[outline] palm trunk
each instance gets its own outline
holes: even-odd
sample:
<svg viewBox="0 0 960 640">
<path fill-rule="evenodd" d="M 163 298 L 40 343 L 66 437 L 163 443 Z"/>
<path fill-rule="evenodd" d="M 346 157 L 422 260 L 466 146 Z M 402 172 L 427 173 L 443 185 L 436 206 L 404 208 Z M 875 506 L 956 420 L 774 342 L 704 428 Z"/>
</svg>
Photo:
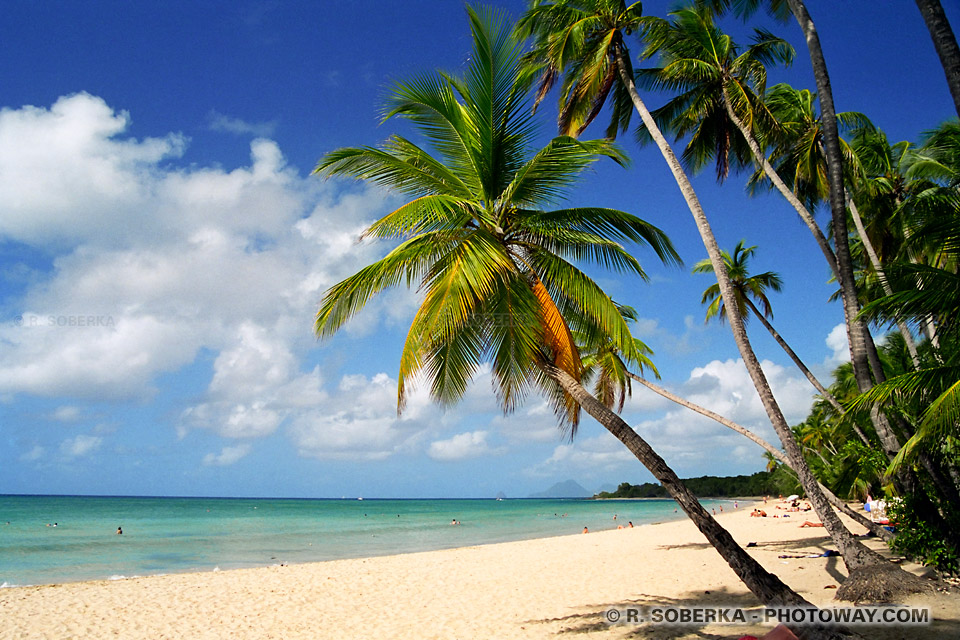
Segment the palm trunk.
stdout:
<svg viewBox="0 0 960 640">
<path fill-rule="evenodd" d="M 830 204 L 838 271 L 838 282 L 840 286 L 855 377 L 860 391 L 864 392 L 872 388 L 865 338 L 861 329 L 855 321 L 859 306 L 856 294 L 854 273 L 849 249 L 844 190 L 842 154 L 839 142 L 839 134 L 829 77 L 815 26 L 802 0 L 788 0 L 789 6 L 805 36 L 810 54 L 821 110 L 824 150 L 827 166 L 830 191 Z"/>
<path fill-rule="evenodd" d="M 855 203 L 852 199 L 848 198 L 849 209 L 856 229 L 873 268 L 880 282 L 886 296 L 893 295 L 893 291 L 887 279 L 877 254 L 867 234 Z M 919 369 L 921 365 L 915 341 L 911 332 L 903 320 L 897 320 L 897 326 L 905 342 L 915 369 Z"/>
<path fill-rule="evenodd" d="M 842 415 L 845 411 L 844 407 L 839 402 L 822 384 L 806 366 L 800 358 L 786 342 L 762 313 L 749 298 L 745 298 L 746 303 L 754 314 L 764 326 L 770 334 L 808 380 L 829 403 Z M 865 444 L 869 444 L 869 440 Z"/>
<path fill-rule="evenodd" d="M 830 202 L 836 259 L 852 366 L 859 391 L 863 394 L 874 386 L 871 376 L 871 369 L 879 382 L 883 380 L 883 374 L 873 341 L 864 323 L 858 320 L 859 307 L 854 274 L 848 239 L 842 160 L 836 116 L 829 76 L 816 28 L 802 0 L 786 0 L 804 34 L 809 50 L 821 108 L 824 151 L 827 165 L 830 190 Z M 899 451 L 901 444 L 886 418 L 878 411 L 871 411 L 871 417 L 886 454 L 891 459 Z"/>
<path fill-rule="evenodd" d="M 785 183 L 767 159 L 755 137 L 733 110 L 726 87 L 722 92 L 723 100 L 728 116 L 744 137 L 756 161 L 762 168 L 765 174 L 774 186 L 795 210 L 811 232 L 825 257 L 835 277 L 839 278 L 836 257 L 827 239 L 809 211 Z"/>
<path fill-rule="evenodd" d="M 734 111 L 725 87 L 723 93 L 724 105 L 729 117 L 744 137 L 756 160 L 761 166 L 767 176 L 807 225 L 821 249 L 837 281 L 841 280 L 836 256 L 822 231 L 809 211 L 789 188 L 766 158 L 752 133 Z M 885 419 L 879 412 L 871 413 L 878 434 L 892 435 L 892 431 Z M 870 349 L 868 344 L 868 364 L 878 377 L 882 376 L 882 369 L 874 348 Z M 822 390 L 822 386 L 813 377 L 800 362 L 798 358 L 793 359 L 812 383 L 825 395 L 832 404 L 836 402 L 831 395 Z M 858 426 L 854 426 L 859 437 L 870 447 L 869 441 Z M 861 323 L 862 330 L 870 338 L 866 327 Z M 894 436 L 887 439 L 896 442 Z M 764 323 L 771 332 L 773 328 Z M 780 342 L 781 346 L 786 349 L 785 343 Z M 893 460 L 888 451 L 887 458 Z M 839 412 L 845 411 L 841 407 Z"/>
<path fill-rule="evenodd" d="M 831 507 L 810 470 L 774 397 L 772 391 L 746 335 L 742 320 L 731 305 L 726 305 L 726 312 L 736 344 L 768 416 L 784 447 L 791 464 L 826 531 L 837 545 L 849 571 L 887 563 L 883 558 L 866 547 L 847 530 Z M 674 153 L 640 97 L 629 73 L 623 49 L 618 47 L 616 54 L 619 74 L 638 113 L 665 159 L 693 216 L 717 278 L 721 296 L 727 300 L 734 300 L 735 296 L 722 256 L 711 228 L 693 188 Z"/>
<path fill-rule="evenodd" d="M 960 116 L 960 48 L 941 4 L 940 0 L 915 0 L 927 26 L 944 70 L 949 89 L 953 99 L 958 116 Z"/>
<path fill-rule="evenodd" d="M 628 376 L 659 395 L 697 413 L 711 419 L 749 439 L 760 446 L 781 463 L 792 469 L 789 461 L 783 452 L 745 427 L 695 403 L 689 401 L 631 372 L 627 371 Z M 821 488 L 829 502 L 860 524 L 884 540 L 892 540 L 895 536 L 889 531 L 852 509 L 821 483 Z"/>
<path fill-rule="evenodd" d="M 764 604 L 784 606 L 812 606 L 786 585 L 775 575 L 768 572 L 740 546 L 724 528 L 711 516 L 663 459 L 623 419 L 596 399 L 574 378 L 564 371 L 548 363 L 539 363 L 540 368 L 563 388 L 589 414 L 625 445 L 654 476 L 726 561 L 751 592 Z"/>
</svg>

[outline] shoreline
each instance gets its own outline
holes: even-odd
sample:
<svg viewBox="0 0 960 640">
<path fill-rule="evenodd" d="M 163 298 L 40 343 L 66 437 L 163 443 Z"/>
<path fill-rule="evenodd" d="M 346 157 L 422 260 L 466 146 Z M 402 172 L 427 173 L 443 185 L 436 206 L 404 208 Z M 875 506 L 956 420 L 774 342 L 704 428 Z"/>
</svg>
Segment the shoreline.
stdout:
<svg viewBox="0 0 960 640">
<path fill-rule="evenodd" d="M 607 625 L 602 615 L 611 608 L 643 605 L 755 607 L 759 605 L 689 519 L 625 529 L 367 558 L 30 587 L 0 589 L 1 638 L 40 637 L 211 638 L 262 638 L 371 637 L 404 639 L 425 638 L 552 638 L 572 633 L 591 638 L 662 637 L 663 630 L 651 626 Z M 815 605 L 836 605 L 830 585 L 838 585 L 845 575 L 842 561 L 837 557 L 778 558 L 782 555 L 820 552 L 833 547 L 819 529 L 799 528 L 803 518 L 750 518 L 755 502 L 717 515 L 739 544 L 756 543 L 748 551 L 764 565 Z M 960 633 L 960 603 L 955 593 L 920 596 L 918 604 L 930 607 L 934 624 L 910 629 L 909 637 L 932 638 Z M 746 633 L 760 635 L 773 626 L 699 625 L 671 638 L 738 637 Z M 898 639 L 903 628 L 870 628 L 869 637 Z M 884 551 L 884 544 L 868 538 L 870 547 Z M 905 567 L 921 574 L 923 569 L 905 562 Z"/>
</svg>

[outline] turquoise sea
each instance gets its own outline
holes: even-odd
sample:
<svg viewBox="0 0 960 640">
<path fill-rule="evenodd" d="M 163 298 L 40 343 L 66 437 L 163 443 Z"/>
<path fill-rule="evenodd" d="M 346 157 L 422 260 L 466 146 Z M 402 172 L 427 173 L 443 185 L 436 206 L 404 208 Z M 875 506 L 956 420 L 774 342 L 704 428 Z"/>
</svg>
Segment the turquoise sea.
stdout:
<svg viewBox="0 0 960 640">
<path fill-rule="evenodd" d="M 119 579 L 132 576 L 238 568 L 395 554 L 580 533 L 584 526 L 595 532 L 632 521 L 635 526 L 685 517 L 672 500 L 597 501 L 574 499 L 453 500 L 449 499 L 369 500 L 49 496 L 0 496 L 0 586 L 6 587 L 101 579 Z M 704 501 L 708 509 L 720 502 Z M 462 524 L 451 527 L 452 519 Z"/>
</svg>

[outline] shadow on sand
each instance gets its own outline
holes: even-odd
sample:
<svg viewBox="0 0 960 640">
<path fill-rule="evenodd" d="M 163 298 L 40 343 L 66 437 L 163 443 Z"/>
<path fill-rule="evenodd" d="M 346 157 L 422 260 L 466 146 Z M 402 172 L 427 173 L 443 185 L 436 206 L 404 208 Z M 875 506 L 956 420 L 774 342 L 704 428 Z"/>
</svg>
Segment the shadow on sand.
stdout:
<svg viewBox="0 0 960 640">
<path fill-rule="evenodd" d="M 651 640 L 736 640 L 745 635 L 761 637 L 775 626 L 775 621 L 763 622 L 763 608 L 753 595 L 740 593 L 734 594 L 725 589 L 715 589 L 708 591 L 689 592 L 686 597 L 672 598 L 643 594 L 634 599 L 591 605 L 579 612 L 558 618 L 528 620 L 526 624 L 562 624 L 555 636 L 562 638 L 601 634 L 605 637 Z M 639 610 L 640 615 L 649 616 L 653 607 L 698 608 L 709 607 L 746 609 L 747 623 L 730 623 L 720 624 L 694 623 L 680 624 L 623 622 L 629 610 Z M 960 619 L 937 620 L 936 601 L 929 603 L 933 619 L 930 625 L 914 626 L 857 626 L 850 630 L 864 638 L 879 640 L 939 640 L 945 638 L 960 638 Z M 622 620 L 614 625 L 607 621 L 609 611 L 616 611 Z M 954 594 L 937 596 L 953 598 L 960 597 Z M 850 606 L 839 601 L 836 606 Z"/>
</svg>

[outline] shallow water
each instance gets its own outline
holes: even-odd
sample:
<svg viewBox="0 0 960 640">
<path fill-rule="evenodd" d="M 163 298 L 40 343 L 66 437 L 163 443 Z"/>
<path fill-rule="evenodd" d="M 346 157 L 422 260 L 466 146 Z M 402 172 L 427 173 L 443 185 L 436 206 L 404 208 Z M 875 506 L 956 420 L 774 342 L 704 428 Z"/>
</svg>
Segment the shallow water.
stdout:
<svg viewBox="0 0 960 640">
<path fill-rule="evenodd" d="M 0 496 L 0 586 L 43 584 L 155 574 L 222 569 L 394 554 L 580 533 L 585 525 L 592 531 L 614 528 L 631 520 L 635 526 L 685 517 L 672 500 L 597 501 L 576 499 L 462 500 L 339 500 L 51 496 Z M 709 509 L 720 501 L 703 501 Z M 460 526 L 450 526 L 453 519 L 460 520 Z"/>
</svg>

